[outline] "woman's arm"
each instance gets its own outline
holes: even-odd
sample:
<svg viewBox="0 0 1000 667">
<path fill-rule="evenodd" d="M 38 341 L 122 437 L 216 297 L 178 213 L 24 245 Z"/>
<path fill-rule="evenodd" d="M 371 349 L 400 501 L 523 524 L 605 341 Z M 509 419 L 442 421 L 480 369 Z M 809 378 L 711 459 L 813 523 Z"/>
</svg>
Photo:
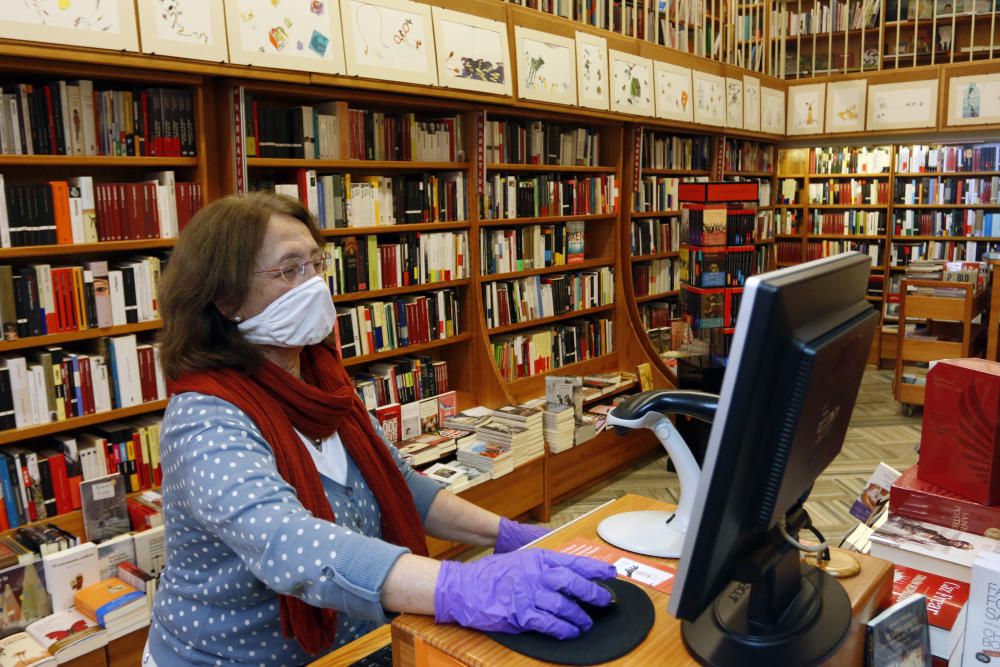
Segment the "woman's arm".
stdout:
<svg viewBox="0 0 1000 667">
<path fill-rule="evenodd" d="M 430 507 L 425 524 L 427 533 L 441 539 L 456 541 L 475 546 L 492 547 L 496 543 L 501 517 L 445 490 L 436 495 Z"/>
<path fill-rule="evenodd" d="M 435 614 L 435 590 L 441 565 L 441 561 L 411 554 L 404 554 L 398 558 L 385 580 L 381 592 L 381 600 L 384 610 L 394 612 L 403 612 L 430 615 Z"/>
</svg>

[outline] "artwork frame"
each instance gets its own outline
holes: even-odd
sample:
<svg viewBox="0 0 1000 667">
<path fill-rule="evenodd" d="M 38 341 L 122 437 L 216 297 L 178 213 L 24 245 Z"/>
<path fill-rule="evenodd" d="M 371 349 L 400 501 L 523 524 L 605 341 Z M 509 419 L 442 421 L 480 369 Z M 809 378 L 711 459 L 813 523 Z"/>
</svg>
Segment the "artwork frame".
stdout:
<svg viewBox="0 0 1000 667">
<path fill-rule="evenodd" d="M 743 83 L 742 78 L 726 77 L 725 81 L 726 87 L 726 128 L 743 129 L 744 110 Z"/>
<path fill-rule="evenodd" d="M 895 83 L 873 84 L 868 86 L 866 130 L 885 130 L 936 127 L 937 121 L 938 79 L 929 79 Z"/>
<path fill-rule="evenodd" d="M 761 131 L 761 86 L 760 79 L 752 76 L 744 75 L 743 80 L 744 91 L 743 95 L 744 105 L 744 113 L 743 126 L 745 130 L 752 131 Z"/>
<path fill-rule="evenodd" d="M 693 122 L 693 100 L 691 78 L 691 69 L 659 61 L 654 61 L 655 110 L 657 118 Z"/>
<path fill-rule="evenodd" d="M 785 135 L 785 92 L 781 90 L 770 88 L 766 86 L 761 86 L 761 130 L 767 133 Z"/>
<path fill-rule="evenodd" d="M 578 106 L 602 110 L 610 110 L 610 79 L 607 43 L 606 39 L 586 32 L 576 31 L 575 36 Z"/>
<path fill-rule="evenodd" d="M 201 0 L 175 0 L 170 10 L 166 11 L 159 9 L 157 0 L 137 0 L 138 21 L 140 38 L 140 49 L 144 53 L 216 62 L 226 62 L 229 58 L 223 3 L 206 3 Z M 184 12 L 193 12 L 195 17 L 193 25 L 185 22 Z"/>
<path fill-rule="evenodd" d="M 790 136 L 822 134 L 824 130 L 826 86 L 824 82 L 814 84 L 792 85 L 787 89 L 786 134 Z"/>
<path fill-rule="evenodd" d="M 84 7 L 72 15 L 59 15 L 62 21 L 43 23 L 42 13 L 33 13 L 32 9 L 20 3 L 6 3 L 4 15 L 0 20 L 0 37 L 21 40 L 113 50 L 139 52 L 139 45 L 134 0 L 104 0 L 106 6 L 111 6 L 111 11 L 101 14 L 95 13 L 99 2 L 91 0 L 85 3 L 76 3 Z M 73 16 L 94 24 L 94 29 L 83 29 L 71 26 L 78 21 Z M 49 6 L 57 7 L 56 0 L 41 0 L 42 7 L 37 11 L 46 13 Z M 106 30 L 100 27 L 107 26 Z"/>
<path fill-rule="evenodd" d="M 694 122 L 714 126 L 723 127 L 726 121 L 725 78 L 720 76 L 697 70 L 692 70 L 692 83 L 694 94 Z"/>
<path fill-rule="evenodd" d="M 509 42 L 506 23 L 439 7 L 433 5 L 431 9 L 435 40 L 435 59 L 437 67 L 438 84 L 443 87 L 508 96 L 513 96 L 513 71 L 511 64 Z M 500 59 L 480 57 L 456 55 L 463 52 L 467 45 L 461 42 L 470 40 L 487 48 L 487 55 L 498 55 Z M 472 30 L 472 34 L 455 34 L 450 25 L 462 26 Z M 491 45 L 483 41 L 491 38 L 489 32 L 497 38 Z M 479 65 L 476 60 L 493 66 L 489 69 Z M 488 80 L 497 76 L 499 71 L 500 81 Z"/>
<path fill-rule="evenodd" d="M 656 111 L 653 84 L 654 71 L 653 60 L 625 52 L 609 49 L 609 66 L 611 85 L 611 110 L 624 113 L 653 117 Z"/>
<path fill-rule="evenodd" d="M 342 26 L 359 27 L 342 31 L 347 75 L 422 85 L 438 85 L 438 75 L 433 23 L 430 6 L 410 0 L 340 0 Z M 359 26 L 372 26 L 381 34 L 368 36 Z"/>
<path fill-rule="evenodd" d="M 284 46 L 277 46 L 281 40 L 273 38 L 274 27 L 268 31 L 267 27 L 280 12 L 271 12 L 268 8 L 272 4 L 267 0 L 230 0 L 225 4 L 227 39 L 230 63 L 288 70 L 313 72 L 337 75 L 346 73 L 342 35 L 339 0 L 326 0 L 325 21 L 319 22 L 315 19 L 306 29 L 313 28 L 309 38 L 310 48 L 299 49 L 297 39 L 295 50 L 284 53 Z M 267 14 L 260 19 L 255 12 L 262 9 Z"/>
<path fill-rule="evenodd" d="M 867 94 L 867 79 L 827 82 L 826 125 L 825 131 L 829 133 L 842 132 L 859 132 L 864 131 L 866 112 Z"/>
<path fill-rule="evenodd" d="M 1000 123 L 1000 73 L 952 77 L 948 80 L 948 103 L 946 124 L 950 126 L 961 126 Z M 976 91 L 975 101 L 969 99 L 969 91 Z"/>
<path fill-rule="evenodd" d="M 515 25 L 515 45 L 517 69 L 517 81 L 516 92 L 517 98 L 570 105 L 577 105 L 576 49 L 575 40 L 562 36 Z M 549 61 L 545 63 L 547 52 Z M 545 70 L 547 64 L 552 66 Z"/>
</svg>

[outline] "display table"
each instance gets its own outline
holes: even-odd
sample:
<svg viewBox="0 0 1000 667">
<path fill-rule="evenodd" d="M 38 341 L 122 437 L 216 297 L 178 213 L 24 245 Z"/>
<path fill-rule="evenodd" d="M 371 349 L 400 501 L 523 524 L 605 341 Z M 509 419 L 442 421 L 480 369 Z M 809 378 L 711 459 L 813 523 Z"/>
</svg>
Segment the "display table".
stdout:
<svg viewBox="0 0 1000 667">
<path fill-rule="evenodd" d="M 421 667 L 471 665 L 483 667 L 498 665 L 528 666 L 549 664 L 530 659 L 510 651 L 481 633 L 452 625 L 436 625 L 430 616 L 403 614 L 392 622 L 394 665 Z M 885 561 L 855 553 L 862 566 L 861 574 L 842 581 L 851 600 L 854 623 L 848 636 L 831 665 L 863 666 L 864 642 L 864 625 L 890 598 L 892 579 L 892 565 Z M 653 601 L 656 613 L 654 626 L 646 640 L 635 650 L 621 659 L 607 664 L 618 665 L 696 665 L 695 660 L 689 656 L 682 642 L 679 621 L 667 612 L 668 595 L 643 587 Z M 647 510 L 670 510 L 673 506 L 636 495 L 626 495 L 539 540 L 538 546 L 556 548 L 577 537 L 597 540 L 596 527 L 604 517 L 626 511 Z M 326 667 L 348 664 L 338 651 L 313 663 L 313 667 Z M 649 559 L 676 566 L 675 559 Z"/>
</svg>

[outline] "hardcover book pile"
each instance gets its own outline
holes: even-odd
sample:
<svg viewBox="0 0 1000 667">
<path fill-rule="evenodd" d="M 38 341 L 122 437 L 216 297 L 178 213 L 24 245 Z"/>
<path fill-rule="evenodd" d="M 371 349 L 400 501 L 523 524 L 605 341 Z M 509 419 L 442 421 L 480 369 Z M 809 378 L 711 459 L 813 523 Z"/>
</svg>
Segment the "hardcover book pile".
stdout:
<svg viewBox="0 0 1000 667">
<path fill-rule="evenodd" d="M 108 640 L 111 641 L 148 625 L 151 617 L 145 594 L 137 590 L 118 578 L 114 577 L 84 588 L 75 593 L 75 609 L 89 619 L 96 622 L 107 631 Z"/>
</svg>

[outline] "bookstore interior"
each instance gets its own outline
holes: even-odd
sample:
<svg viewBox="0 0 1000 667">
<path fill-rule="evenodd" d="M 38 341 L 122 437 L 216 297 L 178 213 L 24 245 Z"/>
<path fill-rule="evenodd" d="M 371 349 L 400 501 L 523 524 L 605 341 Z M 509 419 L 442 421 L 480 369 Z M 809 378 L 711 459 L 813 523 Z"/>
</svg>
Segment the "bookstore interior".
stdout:
<svg viewBox="0 0 1000 667">
<path fill-rule="evenodd" d="M 1000 5 L 972 0 L 17 0 L 0 20 L 0 667 L 216 664 L 311 665 L 981 665 L 1000 659 L 1000 282 L 990 279 L 1000 260 Z M 847 533 L 832 534 L 805 506 L 814 483 L 841 452 L 873 374 L 893 414 L 918 434 L 904 466 L 865 462 L 837 509 Z M 650 462 L 673 484 L 668 505 L 642 482 L 556 522 L 555 512 Z"/>
</svg>

